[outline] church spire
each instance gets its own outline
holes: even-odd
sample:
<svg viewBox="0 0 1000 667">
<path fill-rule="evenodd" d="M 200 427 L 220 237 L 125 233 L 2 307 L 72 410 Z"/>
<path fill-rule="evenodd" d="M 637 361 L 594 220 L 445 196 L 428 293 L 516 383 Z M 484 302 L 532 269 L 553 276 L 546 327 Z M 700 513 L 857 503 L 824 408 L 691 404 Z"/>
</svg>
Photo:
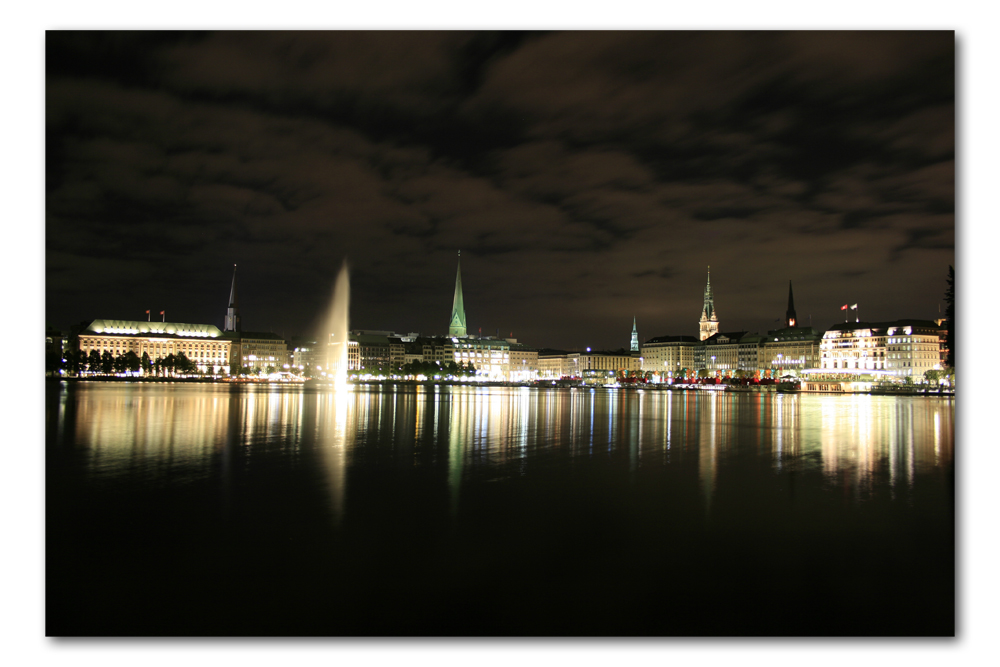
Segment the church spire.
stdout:
<svg viewBox="0 0 1000 667">
<path fill-rule="evenodd" d="M 237 282 L 236 264 L 234 264 L 234 272 L 232 282 L 230 298 L 224 325 L 224 331 L 233 331 L 237 332 L 241 331 L 241 319 L 239 313 Z"/>
<path fill-rule="evenodd" d="M 460 250 L 458 252 L 458 267 L 456 279 L 452 313 L 449 328 L 449 336 L 454 337 L 467 337 L 466 317 L 464 309 L 464 303 L 461 279 Z"/>
<path fill-rule="evenodd" d="M 714 300 L 710 280 L 710 265 L 708 268 L 708 277 L 704 294 L 703 308 L 699 324 L 700 340 L 705 340 L 719 331 L 719 323 L 714 308 Z"/>
<path fill-rule="evenodd" d="M 633 319 L 633 328 L 631 336 L 631 343 L 630 352 L 639 352 L 639 346 L 637 330 L 635 316 Z"/>
<path fill-rule="evenodd" d="M 790 279 L 789 283 L 788 304 L 786 312 L 786 327 L 795 327 L 797 318 L 794 306 L 792 287 L 792 283 Z"/>
</svg>

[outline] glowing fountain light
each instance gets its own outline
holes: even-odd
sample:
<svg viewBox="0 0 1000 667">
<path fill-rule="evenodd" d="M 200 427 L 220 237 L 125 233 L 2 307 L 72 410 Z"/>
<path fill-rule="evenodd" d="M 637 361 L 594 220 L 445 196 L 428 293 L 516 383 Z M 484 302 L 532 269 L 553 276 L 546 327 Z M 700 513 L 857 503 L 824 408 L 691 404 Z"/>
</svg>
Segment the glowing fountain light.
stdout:
<svg viewBox="0 0 1000 667">
<path fill-rule="evenodd" d="M 321 333 L 327 340 L 327 357 L 324 366 L 327 372 L 326 376 L 332 379 L 335 389 L 340 390 L 346 389 L 347 383 L 348 357 L 348 321 L 350 292 L 348 264 L 345 260 L 335 282 L 330 314 Z"/>
</svg>

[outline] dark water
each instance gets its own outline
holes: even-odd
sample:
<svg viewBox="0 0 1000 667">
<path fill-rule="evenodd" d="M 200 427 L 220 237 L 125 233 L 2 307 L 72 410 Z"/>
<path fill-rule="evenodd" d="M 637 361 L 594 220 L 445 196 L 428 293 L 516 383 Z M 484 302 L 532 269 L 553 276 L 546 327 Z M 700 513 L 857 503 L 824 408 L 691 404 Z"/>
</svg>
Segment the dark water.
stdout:
<svg viewBox="0 0 1000 667">
<path fill-rule="evenodd" d="M 409 387 L 356 387 L 342 394 L 296 388 L 80 383 L 47 387 L 47 634 L 55 635 L 952 635 L 955 628 L 954 401 L 936 398 Z"/>
</svg>

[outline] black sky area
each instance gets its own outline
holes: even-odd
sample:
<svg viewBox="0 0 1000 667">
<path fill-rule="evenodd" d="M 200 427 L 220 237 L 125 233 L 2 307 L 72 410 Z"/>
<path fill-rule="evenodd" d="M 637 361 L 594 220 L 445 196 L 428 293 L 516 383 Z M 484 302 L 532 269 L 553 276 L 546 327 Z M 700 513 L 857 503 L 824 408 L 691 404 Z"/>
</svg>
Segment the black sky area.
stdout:
<svg viewBox="0 0 1000 667">
<path fill-rule="evenodd" d="M 536 347 L 626 347 L 636 316 L 641 341 L 660 335 L 696 335 L 708 265 L 722 331 L 766 331 L 783 318 L 791 279 L 800 323 L 822 329 L 843 320 L 840 305 L 858 303 L 862 319 L 937 318 L 955 251 L 955 39 L 953 31 L 649 32 L 48 32 L 45 39 L 46 323 L 59 327 L 94 318 L 143 319 L 147 309 L 179 322 L 223 324 L 234 263 L 239 265 L 242 328 L 307 335 L 328 308 L 335 277 L 344 259 L 352 270 L 351 327 L 446 334 L 460 248 L 469 333 L 502 334 Z"/>
</svg>

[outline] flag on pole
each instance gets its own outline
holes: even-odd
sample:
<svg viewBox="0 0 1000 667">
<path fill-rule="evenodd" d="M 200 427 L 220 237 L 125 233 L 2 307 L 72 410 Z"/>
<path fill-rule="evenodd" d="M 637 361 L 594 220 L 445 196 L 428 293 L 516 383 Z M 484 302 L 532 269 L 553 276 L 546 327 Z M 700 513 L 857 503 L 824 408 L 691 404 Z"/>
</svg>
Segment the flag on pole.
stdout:
<svg viewBox="0 0 1000 667">
<path fill-rule="evenodd" d="M 851 309 L 856 310 L 857 310 L 858 306 L 858 304 L 854 304 L 850 306 Z"/>
<path fill-rule="evenodd" d="M 848 305 L 846 304 L 844 304 L 841 308 L 841 310 L 846 310 L 848 309 Z"/>
</svg>

